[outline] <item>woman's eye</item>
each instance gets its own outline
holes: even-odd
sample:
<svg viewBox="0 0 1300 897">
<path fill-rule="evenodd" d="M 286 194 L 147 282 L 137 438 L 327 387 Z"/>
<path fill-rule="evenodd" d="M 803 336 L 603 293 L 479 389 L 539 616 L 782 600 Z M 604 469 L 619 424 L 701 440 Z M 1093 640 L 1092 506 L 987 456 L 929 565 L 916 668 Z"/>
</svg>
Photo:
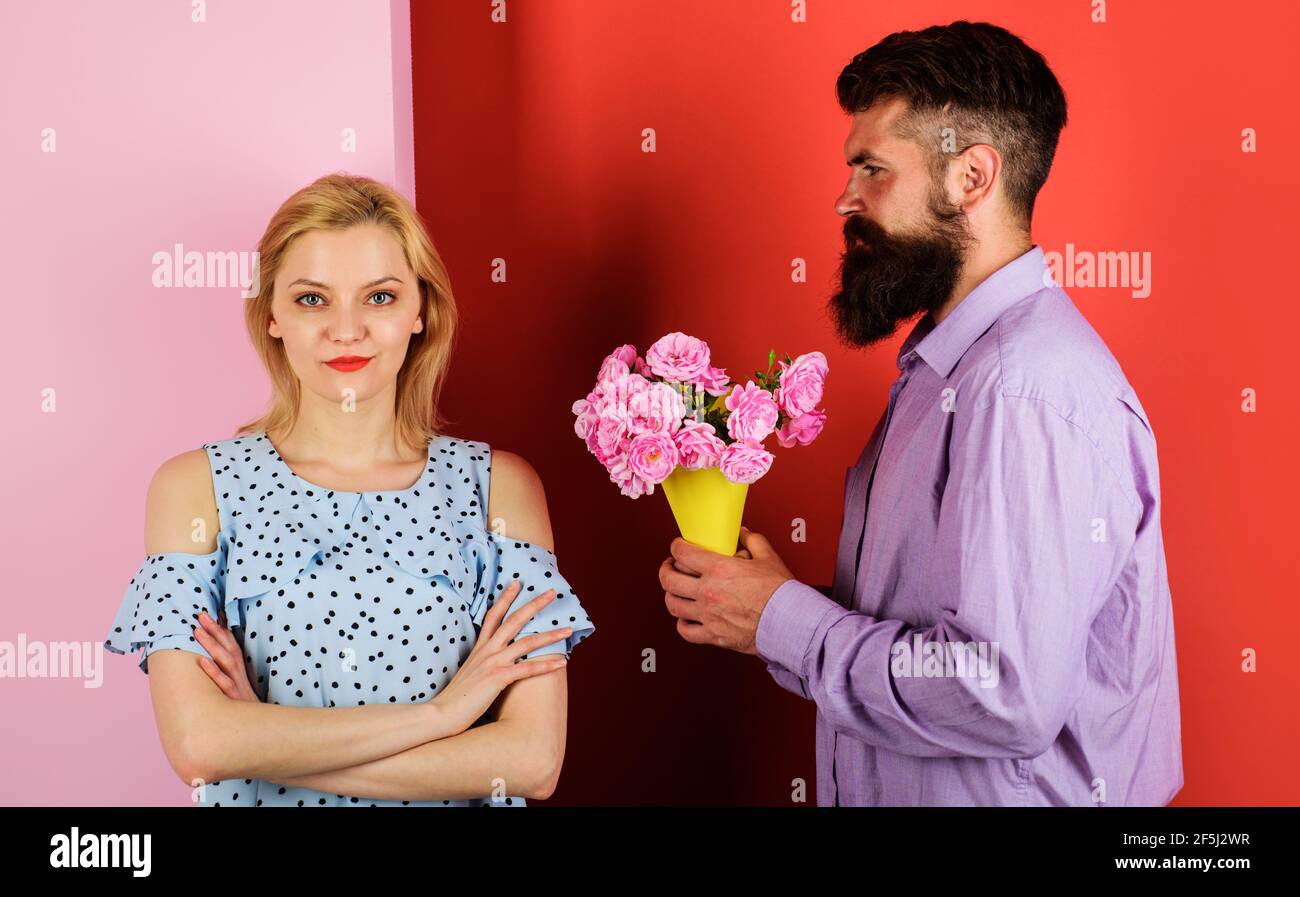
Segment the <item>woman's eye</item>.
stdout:
<svg viewBox="0 0 1300 897">
<path fill-rule="evenodd" d="M 319 307 L 324 304 L 324 299 L 318 294 L 310 293 L 300 295 L 295 301 L 306 307 Z M 397 301 L 396 295 L 389 291 L 381 291 L 372 295 L 371 299 L 378 305 L 390 305 Z M 386 297 L 387 301 L 383 301 Z"/>
</svg>

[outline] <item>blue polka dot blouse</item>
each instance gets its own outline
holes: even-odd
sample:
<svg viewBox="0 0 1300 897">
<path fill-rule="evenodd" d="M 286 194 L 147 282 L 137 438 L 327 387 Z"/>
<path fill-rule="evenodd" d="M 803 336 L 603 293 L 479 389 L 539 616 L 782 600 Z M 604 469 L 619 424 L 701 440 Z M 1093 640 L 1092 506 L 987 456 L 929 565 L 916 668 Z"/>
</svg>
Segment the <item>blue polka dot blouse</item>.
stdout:
<svg viewBox="0 0 1300 897">
<path fill-rule="evenodd" d="M 250 683 L 264 702 L 290 706 L 337 707 L 430 701 L 453 677 L 472 648 L 487 609 L 513 579 L 523 580 L 512 610 L 553 587 L 557 596 L 525 624 L 518 637 L 572 625 L 569 638 L 534 650 L 527 657 L 566 652 L 595 631 L 591 620 L 548 549 L 496 533 L 485 518 L 492 451 L 486 443 L 440 435 L 430 439 L 426 469 L 409 489 L 358 493 L 321 488 L 295 475 L 262 431 L 245 436 L 206 444 L 221 525 L 217 549 L 207 555 L 172 552 L 147 556 L 128 586 L 105 646 L 121 655 L 143 649 L 139 667 L 147 674 L 149 654 L 168 647 L 210 656 L 191 633 L 204 609 L 216 620 L 220 611 L 243 650 Z M 523 797 L 427 801 L 378 800 L 278 785 L 254 778 L 207 783 L 197 801 L 203 806 L 525 806 Z"/>
</svg>

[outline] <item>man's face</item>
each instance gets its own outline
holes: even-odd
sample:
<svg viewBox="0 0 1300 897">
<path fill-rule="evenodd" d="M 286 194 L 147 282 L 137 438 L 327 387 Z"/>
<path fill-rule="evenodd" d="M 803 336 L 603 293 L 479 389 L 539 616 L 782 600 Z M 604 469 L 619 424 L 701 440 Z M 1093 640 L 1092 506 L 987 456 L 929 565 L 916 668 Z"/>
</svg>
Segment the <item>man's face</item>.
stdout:
<svg viewBox="0 0 1300 897">
<path fill-rule="evenodd" d="M 949 299 L 962 269 L 964 256 L 971 239 L 965 214 L 948 200 L 943 184 L 933 182 L 925 151 L 917 142 L 893 134 L 893 124 L 906 107 L 906 101 L 892 98 L 855 114 L 843 152 L 851 170 L 845 190 L 836 202 L 836 212 L 844 217 L 845 248 L 840 267 L 840 289 L 828 301 L 839 336 L 849 345 L 866 346 L 892 336 L 901 323 L 924 312 L 935 311 Z M 936 150 L 943 135 L 934 134 Z"/>
</svg>

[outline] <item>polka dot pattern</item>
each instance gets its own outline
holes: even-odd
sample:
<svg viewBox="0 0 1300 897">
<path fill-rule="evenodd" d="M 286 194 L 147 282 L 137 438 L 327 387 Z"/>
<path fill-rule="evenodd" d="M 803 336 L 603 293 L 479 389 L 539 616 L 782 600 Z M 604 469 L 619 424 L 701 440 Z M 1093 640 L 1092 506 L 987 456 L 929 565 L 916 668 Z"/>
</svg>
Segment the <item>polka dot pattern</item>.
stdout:
<svg viewBox="0 0 1300 897">
<path fill-rule="evenodd" d="M 492 531 L 484 520 L 492 457 L 488 444 L 442 435 L 430 439 L 427 466 L 416 484 L 403 490 L 348 492 L 323 488 L 297 477 L 261 431 L 250 435 L 206 444 L 221 523 L 217 549 L 207 555 L 173 552 L 147 556 L 128 586 L 105 646 L 122 655 L 144 649 L 139 668 L 148 674 L 148 655 L 163 648 L 177 648 L 209 656 L 190 632 L 203 609 L 214 617 L 222 610 L 243 651 L 250 682 L 263 701 L 290 706 L 331 707 L 428 702 L 449 682 L 471 650 L 488 609 L 515 578 L 523 583 L 511 610 L 553 587 L 557 597 L 524 626 L 518 637 L 571 625 L 575 631 L 565 640 L 529 652 L 526 657 L 569 651 L 595 629 L 549 549 Z M 422 801 L 373 800 L 247 779 L 209 783 L 201 806 L 525 806 L 524 798 Z"/>
</svg>

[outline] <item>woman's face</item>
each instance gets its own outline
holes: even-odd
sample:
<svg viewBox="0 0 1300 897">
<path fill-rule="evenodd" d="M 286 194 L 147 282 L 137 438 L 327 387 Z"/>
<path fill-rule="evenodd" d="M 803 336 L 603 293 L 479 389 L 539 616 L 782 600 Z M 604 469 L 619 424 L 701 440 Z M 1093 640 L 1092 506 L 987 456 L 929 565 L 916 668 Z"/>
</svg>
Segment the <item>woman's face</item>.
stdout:
<svg viewBox="0 0 1300 897">
<path fill-rule="evenodd" d="M 351 401 L 362 402 L 394 386 L 412 335 L 423 330 L 418 282 L 407 264 L 401 246 L 388 230 L 378 225 L 360 225 L 341 230 L 311 230 L 296 238 L 287 252 L 275 280 L 268 333 L 282 341 L 290 365 L 305 390 L 330 402 Z"/>
</svg>

